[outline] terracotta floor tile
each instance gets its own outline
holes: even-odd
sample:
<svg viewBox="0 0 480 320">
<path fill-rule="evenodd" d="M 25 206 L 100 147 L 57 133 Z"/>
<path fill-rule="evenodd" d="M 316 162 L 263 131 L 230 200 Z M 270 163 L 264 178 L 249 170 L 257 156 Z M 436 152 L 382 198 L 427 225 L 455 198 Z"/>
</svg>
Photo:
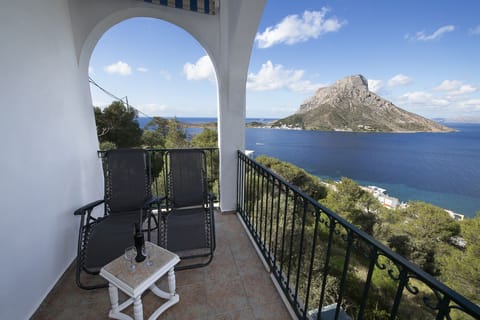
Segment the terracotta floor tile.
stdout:
<svg viewBox="0 0 480 320">
<path fill-rule="evenodd" d="M 159 320 L 210 320 L 291 319 L 270 279 L 269 274 L 263 266 L 238 218 L 235 214 L 220 214 L 216 213 L 216 222 L 217 248 L 212 263 L 205 267 L 196 269 L 177 271 L 176 276 L 177 292 L 180 296 L 180 302 L 161 315 Z M 32 318 L 33 320 L 92 319 L 107 319 L 110 303 L 108 289 L 86 290 L 79 289 L 75 283 L 75 267 L 70 267 L 55 288 L 44 301 Z M 147 291 L 142 297 L 145 320 L 164 301 Z M 163 291 L 168 288 L 166 276 L 156 283 Z M 132 306 L 124 310 L 128 315 L 133 316 Z M 127 297 L 119 291 L 120 302 Z"/>
<path fill-rule="evenodd" d="M 242 277 L 242 282 L 244 286 L 245 291 L 248 297 L 249 304 L 252 306 L 256 304 L 264 304 L 268 303 L 281 301 L 277 291 L 271 279 L 265 276 L 265 274 L 251 274 Z"/>
<path fill-rule="evenodd" d="M 280 301 L 281 302 L 277 302 L 265 304 L 258 304 L 253 306 L 253 310 L 254 318 L 252 319 L 259 320 L 290 320 L 292 319 L 286 308 L 284 304 Z"/>
<path fill-rule="evenodd" d="M 205 277 L 206 269 L 204 268 L 199 268 L 195 269 L 187 270 L 176 271 L 176 285 L 179 286 L 201 283 L 205 282 Z"/>
<path fill-rule="evenodd" d="M 210 312 L 214 314 L 219 314 L 244 309 L 249 306 L 248 305 L 247 297 L 244 291 L 243 285 L 240 279 L 233 279 L 235 280 L 216 281 L 207 286 L 207 299 Z"/>
<path fill-rule="evenodd" d="M 210 315 L 208 319 L 209 320 L 247 320 L 254 319 L 254 316 L 253 311 L 249 306 L 248 308 L 234 311 L 215 315 Z"/>
</svg>

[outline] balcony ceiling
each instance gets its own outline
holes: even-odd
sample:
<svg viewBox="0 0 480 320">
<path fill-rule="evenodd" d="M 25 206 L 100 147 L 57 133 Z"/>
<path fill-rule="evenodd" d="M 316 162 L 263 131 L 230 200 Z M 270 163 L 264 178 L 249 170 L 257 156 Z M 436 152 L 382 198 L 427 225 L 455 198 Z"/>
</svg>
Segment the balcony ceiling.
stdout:
<svg viewBox="0 0 480 320">
<path fill-rule="evenodd" d="M 176 8 L 188 10 L 196 12 L 214 15 L 215 13 L 215 0 L 137 0 L 139 1 L 156 4 Z"/>
</svg>

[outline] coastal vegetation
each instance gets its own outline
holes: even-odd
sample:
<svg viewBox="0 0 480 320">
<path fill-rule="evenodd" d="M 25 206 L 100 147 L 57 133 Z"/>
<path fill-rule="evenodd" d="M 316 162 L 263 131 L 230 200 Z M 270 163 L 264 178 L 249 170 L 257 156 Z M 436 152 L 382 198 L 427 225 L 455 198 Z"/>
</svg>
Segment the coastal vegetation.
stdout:
<svg viewBox="0 0 480 320">
<path fill-rule="evenodd" d="M 443 209 L 424 202 L 409 202 L 405 208 L 391 209 L 385 208 L 368 192 L 351 179 L 344 177 L 339 181 L 324 181 L 294 165 L 277 159 L 265 156 L 258 156 L 255 160 L 322 204 L 397 252 L 475 303 L 480 303 L 480 268 L 478 268 L 478 258 L 480 254 L 480 213 L 474 218 L 457 221 L 451 218 Z M 184 126 L 175 119 L 153 118 L 142 131 L 138 124 L 135 111 L 119 103 L 114 103 L 102 111 L 95 107 L 95 112 L 98 134 L 102 149 L 121 147 L 170 148 L 201 147 L 217 147 L 217 131 L 209 126 L 193 137 L 188 137 Z M 395 266 L 386 257 L 380 256 L 378 263 L 385 268 L 375 268 L 366 311 L 366 319 L 384 319 L 389 312 L 396 288 L 395 284 L 387 270 L 395 270 Z M 360 250 L 356 250 L 352 257 L 351 267 L 348 271 L 347 284 L 349 289 L 342 305 L 347 311 L 356 312 L 356 303 L 362 296 L 362 287 L 368 268 L 368 261 Z M 330 270 L 326 280 L 326 302 L 331 303 L 335 302 L 344 256 L 342 249 L 345 245 L 340 235 L 334 239 Z M 308 240 L 304 245 L 305 253 L 313 249 L 318 250 L 320 256 L 325 254 L 325 249 L 319 244 L 327 242 L 329 228 L 322 223 L 315 234 L 315 220 L 309 216 L 304 232 Z M 422 319 L 430 317 L 428 309 L 424 308 L 417 314 L 410 314 L 412 307 L 425 306 L 420 296 L 432 296 L 431 290 L 420 283 L 415 283 L 421 294 L 410 297 L 402 305 L 399 316 L 403 318 Z M 295 218 L 279 222 L 280 227 L 287 235 L 287 241 L 301 242 L 300 231 L 295 228 L 294 222 L 302 213 L 296 213 L 297 207 L 283 208 Z M 314 271 L 312 297 L 313 302 L 318 298 L 322 283 L 322 265 L 316 259 L 313 263 Z M 297 282 L 300 287 L 306 287 L 307 263 L 300 263 L 301 273 Z M 254 201 L 268 196 L 260 192 L 249 196 Z M 294 264 L 302 260 L 301 252 L 295 254 Z M 454 312 L 451 319 L 464 319 Z M 212 164 L 218 169 L 218 159 L 214 158 Z M 160 175 L 160 168 L 154 168 L 156 177 Z M 288 264 L 287 257 L 279 263 Z M 283 205 L 280 199 L 274 205 Z"/>
<path fill-rule="evenodd" d="M 328 184 L 320 179 L 289 163 L 260 155 L 256 160 L 320 202 L 321 204 L 335 212 L 423 269 L 475 303 L 480 303 L 480 270 L 478 266 L 478 257 L 480 253 L 480 211 L 475 218 L 458 221 L 452 219 L 444 209 L 424 202 L 409 202 L 405 208 L 391 209 L 382 206 L 378 200 L 352 180 L 344 177 L 339 181 Z M 370 311 L 371 318 L 383 319 L 382 314 L 386 314 L 392 300 L 386 297 L 393 297 L 396 289 L 395 283 L 386 272 L 377 271 L 373 275 L 373 294 L 377 303 Z M 351 307 L 361 293 L 351 288 L 361 288 L 362 277 L 368 269 L 367 261 L 357 252 L 353 256 L 355 266 L 348 278 L 351 281 L 345 308 Z M 337 257 L 334 250 L 333 261 L 339 260 L 339 265 L 332 270 L 332 275 L 340 271 L 343 254 L 340 249 Z M 333 295 L 329 300 L 334 301 L 336 281 L 334 277 L 326 283 L 332 287 L 328 291 Z M 420 294 L 427 296 L 432 294 L 430 289 L 418 283 Z M 380 263 L 395 271 L 395 268 L 387 258 L 381 257 Z M 423 305 L 421 299 L 413 298 L 408 302 L 414 305 Z M 424 319 L 428 314 L 428 310 L 426 314 L 413 315 L 413 319 Z M 312 233 L 306 239 L 313 239 L 313 225 L 304 231 Z M 325 239 L 327 230 L 320 229 L 320 238 Z M 337 241 L 334 246 L 341 246 L 341 241 Z M 463 319 L 458 315 L 452 319 Z"/>
<path fill-rule="evenodd" d="M 153 148 L 159 149 L 164 148 L 210 147 L 217 147 L 217 138 L 216 131 L 211 124 L 206 124 L 202 132 L 191 139 L 187 136 L 185 124 L 178 121 L 174 116 L 173 120 L 160 117 L 153 117 L 146 125 L 144 129 L 141 129 L 137 119 L 138 115 L 136 110 L 125 105 L 123 102 L 115 101 L 102 111 L 99 107 L 94 107 L 96 126 L 101 149 L 106 150 L 116 148 L 132 148 L 136 147 Z M 198 124 L 193 126 L 198 128 Z"/>
<path fill-rule="evenodd" d="M 453 219 L 441 208 L 422 202 L 410 202 L 407 207 L 394 210 L 385 208 L 374 198 L 351 179 L 343 178 L 339 181 L 328 184 L 326 197 L 316 199 L 321 203 L 365 231 L 426 271 L 476 303 L 479 303 L 478 284 L 479 271 L 476 270 L 475 255 L 479 253 L 478 235 L 471 230 L 478 230 L 479 217 L 458 222 Z M 380 256 L 377 263 L 385 269 L 375 268 L 367 308 L 366 319 L 383 319 L 388 315 L 398 284 L 393 278 L 397 267 L 386 257 Z M 352 256 L 347 278 L 348 289 L 342 307 L 352 314 L 355 314 L 361 297 L 369 262 L 364 256 L 368 251 L 365 243 L 360 242 Z M 305 179 L 303 170 L 287 163 L 261 156 L 256 159 L 279 175 L 284 175 L 291 184 L 295 184 L 301 190 L 311 189 L 311 185 L 326 184 L 314 176 Z M 426 319 L 432 316 L 420 297 L 429 297 L 434 300 L 431 289 L 419 281 L 412 280 L 412 284 L 420 290 L 417 295 L 406 294 L 406 301 L 402 303 L 399 313 L 399 318 Z M 331 303 L 335 301 L 345 254 L 345 240 L 340 236 L 333 238 L 331 265 L 326 283 L 326 301 Z M 314 221 L 307 219 L 307 225 L 304 230 L 305 234 L 304 252 L 310 252 L 310 246 L 317 244 L 315 250 L 321 257 L 326 249 L 318 243 L 327 243 L 328 229 L 322 224 L 318 225 L 317 235 L 318 241 L 314 240 Z M 300 221 L 288 220 L 279 223 L 286 231 L 287 237 L 301 242 L 302 237 L 288 233 L 293 224 L 300 225 Z M 322 279 L 322 265 L 315 260 L 313 279 Z M 313 280 L 312 299 L 317 299 L 314 292 L 320 292 L 322 281 Z M 297 266 L 304 267 L 309 263 L 297 263 L 296 256 L 291 267 L 295 271 Z M 305 276 L 298 282 L 305 285 L 308 273 L 306 269 L 299 274 Z M 451 319 L 464 319 L 453 310 Z M 292 206 L 292 215 L 302 217 L 302 212 L 296 213 Z M 469 263 L 465 267 L 458 261 Z M 287 266 L 290 261 L 286 260 L 282 262 Z M 413 309 L 420 311 L 410 314 Z M 295 241 L 294 247 L 300 247 Z M 386 271 L 393 270 L 393 275 Z"/>
</svg>

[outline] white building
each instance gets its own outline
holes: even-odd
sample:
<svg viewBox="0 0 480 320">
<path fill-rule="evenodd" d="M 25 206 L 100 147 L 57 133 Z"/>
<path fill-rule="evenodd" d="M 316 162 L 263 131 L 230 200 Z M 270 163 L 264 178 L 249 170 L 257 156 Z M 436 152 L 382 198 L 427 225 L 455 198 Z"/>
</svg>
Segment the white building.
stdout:
<svg viewBox="0 0 480 320">
<path fill-rule="evenodd" d="M 392 209 L 396 209 L 400 204 L 400 200 L 397 198 L 389 196 L 386 192 L 388 190 L 375 186 L 366 186 L 368 187 L 363 187 L 363 189 L 369 192 L 385 207 Z"/>
</svg>

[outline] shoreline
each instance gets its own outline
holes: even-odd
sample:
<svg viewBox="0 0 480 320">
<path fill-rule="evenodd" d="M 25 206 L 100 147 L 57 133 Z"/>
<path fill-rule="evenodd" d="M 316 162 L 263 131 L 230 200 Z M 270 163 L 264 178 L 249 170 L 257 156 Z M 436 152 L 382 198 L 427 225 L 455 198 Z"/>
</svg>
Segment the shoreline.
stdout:
<svg viewBox="0 0 480 320">
<path fill-rule="evenodd" d="M 366 191 L 371 193 L 385 208 L 393 210 L 399 208 L 407 207 L 409 202 L 414 201 L 418 201 L 430 204 L 437 207 L 442 209 L 453 219 L 457 221 L 464 221 L 462 220 L 467 219 L 474 218 L 466 214 L 455 212 L 455 211 L 433 203 L 429 201 L 416 199 L 403 201 L 401 199 L 391 195 L 392 194 L 387 193 L 387 189 L 380 188 L 374 185 L 370 185 L 366 186 L 361 184 L 356 180 L 349 178 L 357 183 L 360 188 Z M 321 183 L 332 189 L 336 190 L 336 186 L 328 182 L 324 178 L 317 176 L 321 181 Z M 335 183 L 341 182 L 340 180 L 326 179 Z M 394 208 L 391 204 L 395 204 L 395 200 L 398 200 Z M 376 196 L 374 192 L 378 192 Z M 381 199 L 383 196 L 385 199 Z M 390 200 L 391 202 L 387 202 Z"/>
<path fill-rule="evenodd" d="M 245 122 L 246 128 L 263 129 L 281 130 L 304 131 L 332 132 L 347 133 L 367 133 L 404 134 L 427 133 L 437 133 L 441 134 L 446 133 L 461 132 L 457 129 L 453 129 L 449 131 L 386 131 L 360 131 L 339 129 L 329 130 L 304 129 L 297 127 L 289 128 L 291 127 L 274 127 L 270 125 L 252 125 L 248 122 Z M 218 126 L 218 122 L 195 122 L 185 122 L 179 121 L 181 125 L 185 128 L 215 128 Z"/>
</svg>

